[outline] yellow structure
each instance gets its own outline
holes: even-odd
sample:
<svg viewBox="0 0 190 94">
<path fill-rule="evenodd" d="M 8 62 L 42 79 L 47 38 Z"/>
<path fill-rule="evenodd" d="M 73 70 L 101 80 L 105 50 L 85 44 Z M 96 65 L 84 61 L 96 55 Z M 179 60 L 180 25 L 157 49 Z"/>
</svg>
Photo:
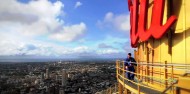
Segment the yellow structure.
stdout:
<svg viewBox="0 0 190 94">
<path fill-rule="evenodd" d="M 162 38 L 157 40 L 152 38 L 145 42 L 141 42 L 141 41 L 138 42 L 138 46 L 134 53 L 137 64 L 136 72 L 133 74 L 136 74 L 136 80 L 137 81 L 133 82 L 127 79 L 125 75 L 126 71 L 124 67 L 123 61 L 116 61 L 116 68 L 118 83 L 118 88 L 119 94 L 126 94 L 130 92 L 137 93 L 144 93 L 155 94 L 159 93 L 186 94 L 190 94 L 190 1 L 188 0 L 165 0 L 164 18 L 163 23 L 165 23 L 166 22 L 168 17 L 172 14 L 176 16 L 177 16 L 177 21 L 170 29 L 167 34 L 165 34 Z M 148 17 L 147 29 L 148 27 L 149 29 L 150 24 L 152 8 L 154 0 L 149 0 Z"/>
</svg>

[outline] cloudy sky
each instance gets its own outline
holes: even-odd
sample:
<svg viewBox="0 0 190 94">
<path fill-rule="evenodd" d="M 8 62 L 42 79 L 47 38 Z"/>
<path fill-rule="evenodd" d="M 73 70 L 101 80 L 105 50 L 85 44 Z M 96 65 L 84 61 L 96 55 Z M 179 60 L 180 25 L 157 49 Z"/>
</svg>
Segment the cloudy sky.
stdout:
<svg viewBox="0 0 190 94">
<path fill-rule="evenodd" d="M 127 7 L 127 0 L 50 0 L 52 1 L 44 0 L 3 0 L 0 4 L 0 56 L 18 56 L 16 57 L 30 56 L 31 58 L 36 57 L 61 57 L 65 58 L 70 57 L 80 57 L 84 58 L 93 57 L 111 57 L 109 58 L 118 57 L 125 57 L 127 52 L 133 52 L 133 50 L 130 46 L 129 33 L 129 15 Z"/>
</svg>

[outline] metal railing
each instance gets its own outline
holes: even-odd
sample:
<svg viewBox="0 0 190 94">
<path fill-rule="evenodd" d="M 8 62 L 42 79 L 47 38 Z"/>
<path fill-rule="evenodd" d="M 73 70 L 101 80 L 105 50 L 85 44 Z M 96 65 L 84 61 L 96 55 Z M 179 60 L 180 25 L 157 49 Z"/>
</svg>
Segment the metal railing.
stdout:
<svg viewBox="0 0 190 94">
<path fill-rule="evenodd" d="M 133 72 L 126 70 L 125 66 L 124 61 L 117 60 L 116 63 L 116 76 L 118 80 L 118 82 L 124 86 L 127 86 L 126 81 L 131 83 L 137 86 L 137 87 L 134 92 L 139 94 L 144 92 L 141 91 L 142 87 L 153 90 L 159 91 L 162 93 L 166 93 L 169 89 L 170 91 L 170 93 L 174 93 L 174 88 L 176 83 L 177 83 L 179 75 L 175 74 L 174 73 L 174 69 L 176 72 L 176 70 L 189 72 L 190 70 L 186 67 L 190 67 L 190 65 L 188 64 L 173 64 L 165 62 L 163 64 L 157 63 L 153 63 L 139 62 L 135 63 L 136 65 L 136 72 Z M 126 75 L 126 72 L 130 73 L 135 75 L 136 81 L 134 81 L 127 79 Z M 128 86 L 127 89 L 130 90 L 130 89 L 132 90 L 133 89 L 129 87 L 131 86 Z M 123 90 L 117 89 L 121 91 L 118 92 L 124 92 Z"/>
<path fill-rule="evenodd" d="M 115 83 L 115 84 L 106 89 L 96 93 L 94 94 L 117 94 L 118 90 L 117 91 L 118 87 L 117 83 Z"/>
</svg>

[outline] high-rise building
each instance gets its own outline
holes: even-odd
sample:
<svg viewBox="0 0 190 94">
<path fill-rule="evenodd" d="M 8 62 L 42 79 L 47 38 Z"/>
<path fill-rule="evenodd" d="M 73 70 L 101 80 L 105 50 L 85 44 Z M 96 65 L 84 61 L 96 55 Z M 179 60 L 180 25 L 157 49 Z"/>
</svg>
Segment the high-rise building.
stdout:
<svg viewBox="0 0 190 94">
<path fill-rule="evenodd" d="M 58 80 L 58 75 L 55 75 L 55 78 L 57 82 Z"/>
<path fill-rule="evenodd" d="M 67 74 L 65 69 L 63 69 L 62 72 L 62 86 L 66 86 Z"/>
<path fill-rule="evenodd" d="M 40 78 L 41 82 L 44 80 L 44 74 L 45 73 L 41 72 L 41 78 L 40 76 L 41 80 Z"/>
<path fill-rule="evenodd" d="M 60 88 L 59 90 L 59 94 L 65 94 L 64 89 L 65 88 Z"/>
<path fill-rule="evenodd" d="M 49 79 L 49 68 L 47 68 L 46 71 L 46 79 Z"/>
<path fill-rule="evenodd" d="M 33 66 L 29 65 L 26 67 L 28 68 L 28 72 L 31 72 L 32 71 L 32 67 Z"/>
</svg>

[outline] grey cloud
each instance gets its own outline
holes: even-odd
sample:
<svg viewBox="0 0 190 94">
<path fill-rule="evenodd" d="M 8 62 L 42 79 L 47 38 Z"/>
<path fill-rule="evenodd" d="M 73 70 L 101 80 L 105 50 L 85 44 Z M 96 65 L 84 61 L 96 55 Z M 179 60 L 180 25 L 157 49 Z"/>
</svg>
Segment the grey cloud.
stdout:
<svg viewBox="0 0 190 94">
<path fill-rule="evenodd" d="M 115 48 L 113 46 L 105 44 L 106 43 L 102 43 L 98 45 L 98 48 Z"/>
<path fill-rule="evenodd" d="M 134 50 L 131 46 L 131 45 L 130 41 L 123 42 L 119 42 L 115 41 L 114 43 L 121 46 L 121 48 L 127 52 L 129 52 L 133 53 Z"/>
<path fill-rule="evenodd" d="M 116 41 L 115 40 L 114 44 L 123 45 L 124 43 Z"/>
<path fill-rule="evenodd" d="M 17 49 L 20 53 L 19 54 L 21 53 L 22 55 L 24 53 L 25 55 L 27 51 L 31 51 L 39 48 L 32 44 L 27 44 L 22 47 Z"/>
<path fill-rule="evenodd" d="M 25 23 L 30 24 L 37 21 L 39 19 L 38 16 L 37 16 L 30 14 L 15 13 L 3 12 L 4 13 L 0 13 L 0 21 L 4 21 L 17 22 Z"/>
</svg>

